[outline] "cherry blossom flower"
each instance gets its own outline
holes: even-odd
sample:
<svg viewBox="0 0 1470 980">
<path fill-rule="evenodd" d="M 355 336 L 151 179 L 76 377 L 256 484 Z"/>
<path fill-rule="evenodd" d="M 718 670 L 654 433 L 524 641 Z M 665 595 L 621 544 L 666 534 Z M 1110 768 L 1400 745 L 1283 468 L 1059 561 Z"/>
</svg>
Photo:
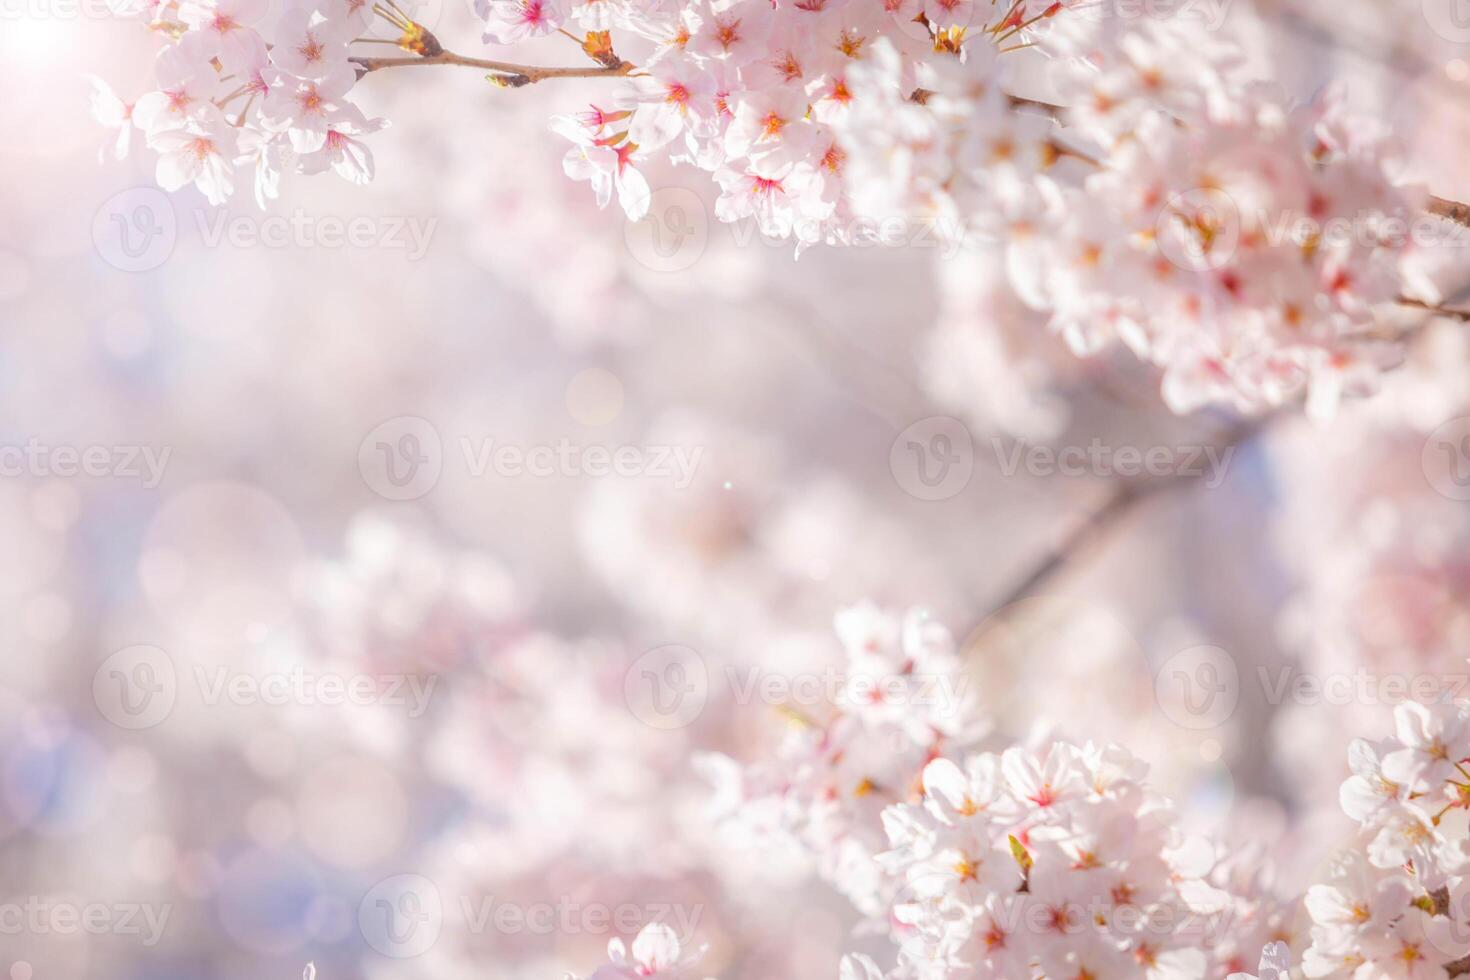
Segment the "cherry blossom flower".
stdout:
<svg viewBox="0 0 1470 980">
<path fill-rule="evenodd" d="M 693 977 L 692 968 L 702 954 L 701 949 L 681 957 L 681 943 L 673 930 L 663 923 L 651 923 L 643 928 L 634 939 L 630 950 L 620 939 L 615 938 L 607 944 L 610 964 L 600 967 L 589 976 L 588 980 L 636 980 L 640 978 L 667 978 L 673 980 Z"/>
<path fill-rule="evenodd" d="M 486 22 L 485 41 L 503 44 L 514 44 L 553 32 L 566 22 L 572 6 L 565 0 L 477 0 L 476 10 Z"/>
<path fill-rule="evenodd" d="M 270 129 L 287 134 L 294 152 L 308 154 L 322 149 L 328 139 L 328 131 L 346 108 L 344 97 L 355 81 L 355 73 L 349 64 L 341 63 L 321 80 L 304 79 L 282 74 L 273 82 L 262 107 L 262 119 Z"/>
<path fill-rule="evenodd" d="M 600 137 L 582 122 L 570 117 L 559 117 L 553 120 L 553 129 L 575 143 L 564 158 L 564 168 L 567 175 L 577 180 L 588 180 L 593 187 L 599 208 L 606 208 L 615 189 L 619 201 L 630 221 L 638 221 L 646 215 L 651 203 L 652 193 L 647 180 L 634 165 L 648 156 L 637 144 L 629 140 L 626 133 Z M 596 123 L 600 128 L 605 124 L 605 116 L 599 116 Z"/>
<path fill-rule="evenodd" d="M 92 87 L 91 107 L 94 118 L 107 129 L 117 131 L 110 145 L 99 148 L 99 160 L 105 159 L 110 149 L 112 157 L 120 161 L 129 154 L 134 123 L 132 117 L 134 105 L 121 100 L 105 81 L 95 76 L 87 76 Z"/>
<path fill-rule="evenodd" d="M 301 172 L 309 174 L 318 173 L 330 168 L 351 183 L 362 184 L 370 182 L 375 174 L 371 149 L 359 137 L 376 132 L 385 127 L 387 121 L 380 119 L 369 119 L 354 105 L 345 103 L 327 123 L 325 138 L 320 149 L 302 154 L 297 162 Z"/>
<path fill-rule="evenodd" d="M 187 0 L 180 5 L 179 18 L 194 29 L 194 35 L 206 42 L 200 47 L 211 57 L 217 59 L 226 72 L 240 72 L 258 66 L 265 58 L 265 42 L 253 27 L 266 15 L 269 5 L 267 0 Z"/>
<path fill-rule="evenodd" d="M 1256 974 L 1237 973 L 1230 976 L 1229 980 L 1285 980 L 1290 969 L 1290 949 L 1283 943 L 1274 943 L 1263 950 Z"/>
<path fill-rule="evenodd" d="M 234 158 L 237 138 L 235 130 L 217 113 L 191 119 L 183 126 L 150 133 L 148 146 L 158 153 L 157 178 L 160 186 L 166 190 L 177 190 L 192 183 L 204 194 L 211 204 L 221 204 L 230 197 L 234 187 Z"/>
<path fill-rule="evenodd" d="M 283 72 L 301 79 L 324 80 L 345 66 L 347 55 L 347 41 L 352 39 L 346 22 L 324 19 L 313 9 L 298 7 L 289 10 L 283 15 L 275 30 L 275 45 L 271 52 L 271 60 L 274 66 Z"/>
<path fill-rule="evenodd" d="M 1379 323 L 1394 304 L 1440 302 L 1434 271 L 1449 260 L 1433 245 L 1428 192 L 1410 180 L 1391 126 L 1359 118 L 1343 90 L 1331 85 L 1302 103 L 1250 64 L 1251 37 L 1234 23 L 1209 25 L 1194 17 L 1097 18 L 1094 4 L 1021 2 L 988 6 L 964 0 L 791 0 L 476 0 L 488 43 L 515 45 L 581 26 L 584 66 L 553 73 L 604 75 L 591 144 L 576 139 L 562 166 L 569 179 L 592 182 L 599 204 L 617 190 L 626 214 L 642 215 L 650 194 L 642 171 L 663 161 L 699 168 L 719 190 L 714 215 L 725 223 L 752 221 L 763 236 L 792 242 L 796 255 L 816 245 L 863 246 L 879 240 L 878 228 L 924 229 L 955 250 L 985 240 L 1002 254 L 1009 285 L 1037 325 L 1061 338 L 1076 357 L 1108 356 L 1120 348 L 1155 369 L 1163 402 L 1180 415 L 1218 405 L 1249 415 L 1292 403 L 1316 419 L 1335 415 L 1346 400 L 1370 396 L 1403 359 L 1407 340 Z M 335 170 L 354 182 L 369 180 L 373 169 L 361 137 L 377 130 L 346 118 L 350 91 L 369 70 L 412 62 L 472 64 L 402 12 L 360 0 L 290 0 L 280 18 L 266 24 L 264 0 L 183 0 L 146 9 L 165 29 L 153 89 L 140 95 L 129 116 L 147 134 L 178 127 L 210 107 L 227 113 L 253 153 L 277 136 L 291 148 L 262 174 Z M 390 20 L 407 55 L 374 64 L 363 35 L 373 15 Z M 99 94 L 99 116 L 124 139 L 117 104 Z M 963 350 L 982 373 L 996 348 L 973 343 Z M 498 84 L 523 86 L 544 76 L 496 70 Z M 332 132 L 331 166 L 316 157 Z M 274 193 L 278 181 L 260 179 L 257 193 Z M 614 52 L 639 50 L 637 66 Z"/>
</svg>

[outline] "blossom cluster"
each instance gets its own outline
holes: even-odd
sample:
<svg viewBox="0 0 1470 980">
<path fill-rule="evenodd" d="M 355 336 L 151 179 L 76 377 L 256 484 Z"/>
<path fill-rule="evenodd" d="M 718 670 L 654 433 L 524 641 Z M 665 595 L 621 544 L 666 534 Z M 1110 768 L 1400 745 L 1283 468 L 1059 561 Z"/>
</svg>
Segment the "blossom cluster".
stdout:
<svg viewBox="0 0 1470 980">
<path fill-rule="evenodd" d="M 1282 90 L 1248 71 L 1240 44 L 1181 18 L 1106 27 L 1079 4 L 1025 0 L 987 6 L 968 0 L 692 0 L 677 5 L 626 0 L 480 0 L 486 42 L 503 46 L 566 33 L 595 65 L 569 73 L 604 76 L 608 88 L 582 111 L 553 115 L 551 129 L 571 142 L 563 169 L 592 186 L 599 206 L 617 198 L 631 221 L 645 217 L 654 198 L 649 169 L 663 161 L 704 169 L 719 189 L 714 214 L 797 244 L 862 244 L 931 232 L 960 245 L 1000 244 L 1011 287 L 1079 355 L 1119 344 L 1161 369 L 1164 399 L 1178 413 L 1223 403 L 1249 413 L 1304 398 L 1312 414 L 1330 415 L 1343 395 L 1367 392 L 1402 357 L 1403 339 L 1379 326 L 1380 311 L 1399 301 L 1436 304 L 1434 237 L 1424 189 L 1412 183 L 1385 126 L 1353 115 L 1337 88 L 1298 106 Z M 295 0 L 281 19 L 267 23 L 263 0 L 169 0 L 133 10 L 169 39 L 156 62 L 157 89 L 126 103 L 98 80 L 94 105 L 125 154 L 133 126 L 159 155 L 158 179 L 166 189 L 193 183 L 215 204 L 230 196 L 239 170 L 252 171 L 258 199 L 273 197 L 284 169 L 370 179 L 373 159 L 359 137 L 383 127 L 347 101 L 359 75 L 406 60 L 445 56 L 439 39 L 390 5 L 375 8 L 396 30 L 408 59 L 380 59 L 351 53 L 373 14 L 361 0 Z M 543 69 L 485 61 L 503 86 L 540 82 Z"/>
<path fill-rule="evenodd" d="M 949 632 L 917 609 L 900 618 L 868 604 L 840 612 L 835 624 L 847 656 L 846 683 L 851 695 L 841 697 L 826 718 L 790 708 L 785 713 L 793 725 L 773 761 L 742 767 L 726 756 L 705 756 L 700 764 L 716 786 L 715 812 L 725 834 L 767 849 L 790 843 L 812 856 L 818 872 L 867 916 L 882 917 L 902 885 L 901 878 L 876 859 L 885 846 L 880 814 L 888 807 L 909 798 L 927 763 L 971 745 L 987 731 L 966 686 Z"/>
<path fill-rule="evenodd" d="M 120 0 L 113 8 L 120 15 L 137 17 L 168 41 L 155 57 L 153 89 L 126 100 L 101 79 L 92 78 L 94 114 L 117 134 L 111 151 L 120 159 L 129 153 L 133 128 L 141 133 L 149 149 L 157 153 L 157 182 L 170 192 L 192 184 L 213 204 L 223 204 L 242 183 L 252 187 L 258 203 L 277 196 L 283 171 L 317 174 L 330 170 L 355 183 L 365 183 L 373 177 L 373 155 L 359 137 L 385 127 L 385 120 L 369 118 L 347 98 L 359 75 L 349 56 L 349 46 L 366 28 L 373 13 L 363 0 L 295 0 L 276 18 L 267 0 Z"/>
<path fill-rule="evenodd" d="M 1341 806 L 1362 828 L 1361 847 L 1343 853 L 1334 864 L 1328 881 L 1310 888 L 1305 902 L 1313 920 L 1312 944 L 1303 957 L 1303 972 L 1309 977 L 1446 977 L 1450 967 L 1470 954 L 1470 850 L 1464 814 L 1470 803 L 1470 777 L 1463 763 L 1470 758 L 1470 721 L 1465 704 L 1424 705 L 1410 702 L 1395 709 L 1395 735 L 1379 741 L 1356 740 L 1349 754 L 1353 773 L 1341 786 Z"/>
<path fill-rule="evenodd" d="M 1310 944 L 1295 929 L 1297 903 L 1275 895 L 1268 862 L 1257 847 L 1234 852 L 1182 831 L 1172 805 L 1147 785 L 1147 765 L 1121 746 L 1053 740 L 967 754 L 939 744 L 944 725 L 878 704 L 868 723 L 901 723 L 910 744 L 928 748 L 916 783 L 895 793 L 871 776 L 885 762 L 868 755 L 844 772 L 848 744 L 832 752 L 830 728 L 768 768 L 724 787 L 747 817 L 774 827 L 804 814 L 802 844 L 833 867 L 846 844 L 859 843 L 842 858 L 869 864 L 869 875 L 892 887 L 853 889 L 854 876 L 827 875 L 862 908 L 881 896 L 888 904 L 882 928 L 897 946 L 897 963 L 886 969 L 868 954 L 849 954 L 840 965 L 841 980 L 1054 977 L 1248 980 L 1251 963 L 1263 980 L 1288 977 L 1414 980 L 1457 976 L 1470 961 L 1470 852 L 1465 813 L 1470 810 L 1470 709 L 1461 704 L 1400 705 L 1393 738 L 1355 742 L 1348 759 L 1354 774 L 1341 786 L 1342 809 L 1363 827 L 1359 843 L 1336 858 L 1303 900 L 1311 921 Z M 900 633 L 893 618 L 866 607 L 838 617 L 852 656 L 872 659 L 872 667 L 900 673 L 926 662 L 913 615 Z M 629 956 L 619 941 L 610 948 L 613 964 L 592 976 L 692 976 L 673 933 L 648 927 Z M 879 851 L 864 834 L 877 820 L 887 846 Z M 887 798 L 884 806 L 861 805 L 873 795 Z M 895 764 L 913 766 L 913 754 Z"/>
<path fill-rule="evenodd" d="M 1025 746 L 967 757 L 962 765 L 938 759 L 924 769 L 922 801 L 894 806 L 882 816 L 892 848 L 878 859 L 904 876 L 906 893 L 893 910 L 900 962 L 893 976 L 924 978 L 1047 976 L 1186 978 L 1226 974 L 1255 961 L 1269 944 L 1288 938 L 1282 916 L 1226 889 L 1236 883 L 1212 845 L 1181 833 L 1170 805 L 1146 787 L 1144 764 L 1122 747 L 1054 741 L 1041 750 Z M 869 975 L 883 976 L 870 964 Z"/>
<path fill-rule="evenodd" d="M 703 950 L 684 952 L 677 936 L 669 926 L 661 923 L 652 923 L 641 930 L 629 947 L 617 938 L 610 940 L 608 950 L 610 962 L 594 971 L 586 980 L 634 980 L 638 978 L 652 977 L 661 980 L 697 980 L 696 967 Z"/>
</svg>

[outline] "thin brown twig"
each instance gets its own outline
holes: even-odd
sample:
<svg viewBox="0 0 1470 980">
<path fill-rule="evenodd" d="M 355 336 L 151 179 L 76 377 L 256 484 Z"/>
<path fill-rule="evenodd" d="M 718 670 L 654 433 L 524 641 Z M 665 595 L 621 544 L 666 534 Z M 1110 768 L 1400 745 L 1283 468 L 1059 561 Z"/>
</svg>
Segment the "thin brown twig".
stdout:
<svg viewBox="0 0 1470 980">
<path fill-rule="evenodd" d="M 624 61 L 612 67 L 595 66 L 563 67 L 534 66 L 462 56 L 444 49 L 436 54 L 423 56 L 385 57 L 355 57 L 351 59 L 363 73 L 398 67 L 444 65 L 470 67 L 493 72 L 505 77 L 514 86 L 529 84 L 552 78 L 585 78 L 609 76 L 626 76 L 635 66 Z"/>
<path fill-rule="evenodd" d="M 1430 213 L 1447 219 L 1461 225 L 1470 227 L 1470 205 L 1440 197 L 1434 195 L 1430 195 L 1427 209 Z"/>
<path fill-rule="evenodd" d="M 1142 481 L 1117 481 L 1111 487 L 1102 502 L 1071 527 L 1067 532 L 1023 577 L 1016 581 L 993 603 L 971 631 L 966 642 L 967 649 L 981 642 L 998 615 L 1011 606 L 1036 595 L 1040 589 L 1074 566 L 1142 502 L 1162 492 L 1179 489 L 1194 483 L 1196 476 L 1181 474 Z M 1219 448 L 1232 451 L 1258 437 L 1283 412 L 1279 411 L 1265 416 L 1244 420 L 1231 428 Z"/>
<path fill-rule="evenodd" d="M 1424 311 L 1437 316 L 1442 316 L 1457 319 L 1463 322 L 1470 322 L 1470 309 L 1462 309 L 1450 308 L 1427 303 L 1419 300 L 1404 296 L 1400 296 L 1396 300 L 1397 305 L 1408 307 Z"/>
</svg>

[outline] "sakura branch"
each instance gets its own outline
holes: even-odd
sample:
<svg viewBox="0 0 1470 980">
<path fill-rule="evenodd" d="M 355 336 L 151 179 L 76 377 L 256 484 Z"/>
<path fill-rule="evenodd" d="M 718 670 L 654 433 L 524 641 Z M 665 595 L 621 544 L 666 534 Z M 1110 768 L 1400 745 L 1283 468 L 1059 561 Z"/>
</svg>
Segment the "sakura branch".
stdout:
<svg viewBox="0 0 1470 980">
<path fill-rule="evenodd" d="M 842 611 L 834 621 L 853 682 L 886 692 L 884 698 L 848 697 L 823 715 L 801 712 L 775 757 L 746 764 L 719 755 L 699 761 L 714 785 L 721 838 L 805 848 L 819 872 L 893 945 L 889 963 L 855 953 L 835 971 L 842 980 L 956 980 L 1058 977 L 1251 980 L 1244 971 L 1257 962 L 1261 979 L 1377 977 L 1401 979 L 1462 976 L 1470 962 L 1470 857 L 1465 816 L 1470 799 L 1470 715 L 1462 704 L 1403 704 L 1394 711 L 1395 735 L 1352 744 L 1341 809 L 1362 827 L 1359 843 L 1344 850 L 1301 896 L 1276 891 L 1271 868 L 1258 852 L 1184 834 L 1172 805 L 1147 783 L 1147 766 L 1122 746 L 1045 739 L 984 751 L 975 744 L 989 729 L 983 705 L 971 697 L 934 701 L 916 697 L 920 680 L 959 677 L 960 667 L 948 632 L 919 610 L 897 615 L 866 605 Z M 666 926 L 646 927 L 629 952 L 619 940 L 609 946 L 610 963 L 592 974 L 594 980 L 637 977 L 694 978 L 704 975 Z"/>
<path fill-rule="evenodd" d="M 1442 303 L 1432 274 L 1446 250 L 1415 221 L 1470 223 L 1470 209 L 1404 182 L 1392 134 L 1380 121 L 1358 116 L 1334 86 L 1302 105 L 1269 77 L 1252 74 L 1232 33 L 1183 18 L 1143 18 L 1118 24 L 1081 14 L 1079 0 L 980 2 L 973 0 L 680 0 L 477 0 L 486 41 L 507 46 L 560 33 L 577 43 L 590 65 L 554 67 L 456 53 L 387 0 L 291 0 L 283 18 L 268 22 L 265 0 L 115 0 L 121 13 L 140 18 L 165 41 L 156 63 L 156 88 L 128 102 L 97 81 L 96 113 L 117 131 L 113 152 L 129 153 L 133 128 L 158 158 L 158 183 L 171 191 L 192 184 L 217 205 L 248 181 L 262 205 L 276 194 L 285 171 L 368 181 L 375 168 L 365 138 L 385 127 L 349 101 L 358 80 L 389 68 L 451 66 L 480 69 L 498 86 L 518 87 L 553 79 L 602 78 L 612 83 L 593 105 L 551 118 L 550 129 L 570 142 L 562 166 L 569 178 L 590 183 L 600 207 L 617 198 L 630 221 L 647 216 L 654 198 L 648 168 L 687 163 L 711 175 L 715 216 L 806 247 L 873 244 L 893 224 L 930 229 L 959 248 L 994 247 L 1015 292 L 1080 357 L 1121 346 L 1160 370 L 1163 400 L 1177 413 L 1220 404 L 1249 414 L 1300 402 L 1316 417 L 1330 416 L 1344 397 L 1368 394 L 1402 358 L 1407 338 L 1385 338 L 1378 315 L 1401 300 L 1437 312 Z M 374 15 L 394 26 L 396 41 L 364 36 Z M 379 57 L 360 48 L 391 43 L 406 53 Z"/>
<path fill-rule="evenodd" d="M 449 65 L 482 69 L 493 73 L 486 78 L 507 87 L 518 87 L 552 78 L 589 78 L 627 75 L 636 67 L 622 60 L 613 52 L 609 32 L 589 32 L 585 41 L 579 42 L 586 53 L 598 63 L 598 67 L 539 67 L 464 56 L 445 50 L 435 35 L 394 8 L 379 8 L 379 13 L 403 32 L 397 45 L 414 54 L 401 57 L 378 57 L 354 56 L 350 59 L 362 74 L 395 67 Z"/>
<path fill-rule="evenodd" d="M 351 60 L 365 73 L 396 67 L 415 66 L 453 65 L 483 69 L 495 73 L 498 81 L 502 77 L 510 88 L 554 78 L 590 78 L 628 75 L 634 66 L 622 62 L 612 67 L 541 67 L 466 57 L 442 50 L 439 54 L 417 57 L 395 57 L 387 58 L 355 57 Z"/>
</svg>

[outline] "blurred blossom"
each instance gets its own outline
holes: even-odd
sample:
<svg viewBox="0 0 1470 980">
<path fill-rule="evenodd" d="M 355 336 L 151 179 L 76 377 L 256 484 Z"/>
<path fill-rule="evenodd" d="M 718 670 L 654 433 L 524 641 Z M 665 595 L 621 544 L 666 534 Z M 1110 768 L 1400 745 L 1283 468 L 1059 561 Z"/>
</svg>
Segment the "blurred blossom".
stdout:
<svg viewBox="0 0 1470 980">
<path fill-rule="evenodd" d="M 1462 165 L 1470 55 L 1452 3 L 1149 5 L 800 2 L 384 3 L 392 19 L 331 0 L 74 3 L 25 0 L 0 16 L 0 340 L 0 978 L 228 978 L 950 980 L 961 977 L 1242 978 L 1459 975 L 1470 946 L 1466 803 L 1470 628 L 1470 335 L 1463 320 L 1397 301 L 1463 306 L 1463 253 L 1390 237 L 1384 223 L 1438 196 L 1470 198 Z M 609 73 L 533 82 L 462 64 L 359 73 L 350 59 L 420 57 L 427 39 L 462 54 Z M 1360 210 L 1371 241 L 1281 240 L 1282 222 Z"/>
</svg>

